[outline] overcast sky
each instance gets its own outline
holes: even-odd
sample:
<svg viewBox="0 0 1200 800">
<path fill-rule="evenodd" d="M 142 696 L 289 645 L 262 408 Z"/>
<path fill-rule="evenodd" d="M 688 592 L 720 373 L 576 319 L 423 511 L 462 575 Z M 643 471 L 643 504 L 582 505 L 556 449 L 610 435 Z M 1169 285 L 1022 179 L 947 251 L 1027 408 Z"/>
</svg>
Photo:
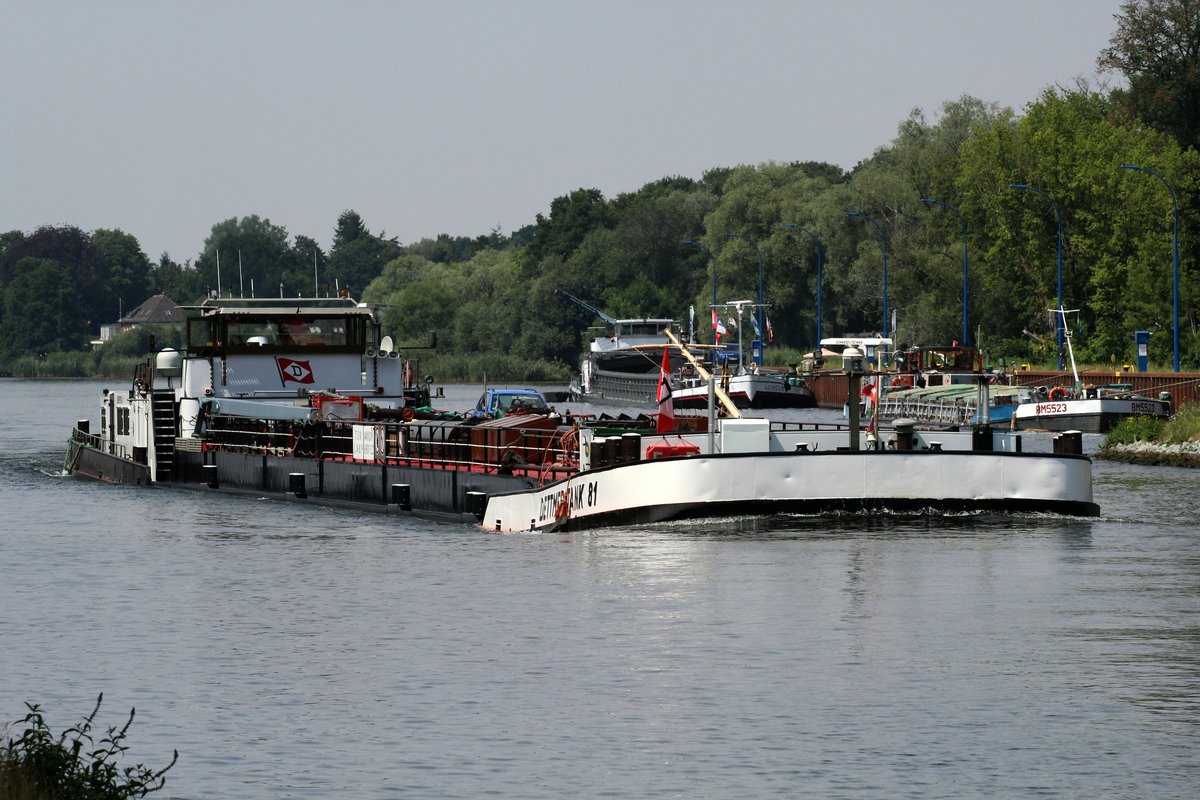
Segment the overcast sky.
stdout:
<svg viewBox="0 0 1200 800">
<path fill-rule="evenodd" d="M 44 224 L 121 229 L 136 236 L 152 260 L 167 251 L 178 262 L 196 258 L 213 223 L 254 213 L 328 248 L 339 213 L 355 209 L 371 229 L 408 243 L 442 234 L 477 236 L 498 227 L 506 235 L 548 211 L 551 200 L 580 187 L 599 189 L 610 198 L 671 174 L 699 178 L 710 167 L 811 160 L 851 167 L 894 139 L 899 123 L 916 107 L 934 121 L 942 104 L 966 94 L 1021 110 L 1049 86 L 1096 78 L 1095 59 L 1112 34 L 1120 0 L 691 0 L 324 1 L 4 0 L 0 17 L 0 79 L 4 84 L 0 137 L 0 230 L 31 231 Z"/>
</svg>

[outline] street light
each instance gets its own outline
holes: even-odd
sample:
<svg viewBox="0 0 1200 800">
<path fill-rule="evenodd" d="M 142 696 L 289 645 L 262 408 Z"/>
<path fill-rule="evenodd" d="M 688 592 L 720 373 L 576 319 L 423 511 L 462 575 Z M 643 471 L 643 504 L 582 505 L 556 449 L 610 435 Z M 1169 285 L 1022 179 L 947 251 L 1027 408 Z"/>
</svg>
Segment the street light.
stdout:
<svg viewBox="0 0 1200 800">
<path fill-rule="evenodd" d="M 1023 184 L 1011 184 L 1010 187 L 1035 192 L 1046 198 L 1051 204 L 1055 214 L 1057 230 L 1057 268 L 1058 290 L 1058 303 L 1057 307 L 1060 311 L 1063 307 L 1062 237 L 1062 226 L 1058 207 L 1055 201 L 1045 192 L 1034 187 Z M 1063 352 L 1065 320 L 1059 313 L 1056 318 L 1058 357 L 1058 370 L 1060 371 L 1064 369 Z"/>
<path fill-rule="evenodd" d="M 715 256 L 710 249 L 698 242 L 690 239 L 684 239 L 681 244 L 695 247 L 707 254 L 712 264 L 712 303 L 711 310 L 713 314 L 716 314 L 717 298 L 717 261 Z M 713 353 L 713 365 L 715 370 L 717 358 L 716 348 L 714 346 Z M 714 337 L 714 344 L 717 344 L 716 335 L 716 324 L 713 325 Z"/>
<path fill-rule="evenodd" d="M 817 253 L 817 298 L 816 321 L 817 346 L 819 353 L 822 336 L 822 250 L 821 243 L 816 235 L 799 225 L 790 223 L 784 223 L 783 227 L 802 231 L 812 239 Z"/>
<path fill-rule="evenodd" d="M 889 338 L 888 307 L 888 283 L 887 279 L 888 275 L 887 264 L 887 237 L 882 227 L 870 217 L 860 212 L 852 211 L 846 211 L 845 214 L 850 217 L 859 217 L 874 225 L 879 232 L 883 241 L 883 338 Z"/>
<path fill-rule="evenodd" d="M 1178 214 L 1175 194 L 1171 185 L 1159 174 L 1147 168 L 1129 164 L 1122 164 L 1119 168 L 1137 170 L 1149 174 L 1159 179 L 1168 190 L 1172 200 L 1173 222 L 1173 326 L 1174 348 L 1174 373 L 1180 373 L 1179 315 L 1179 267 L 1178 244 Z"/>
<path fill-rule="evenodd" d="M 955 213 L 959 218 L 962 227 L 963 243 L 963 275 L 962 298 L 962 313 L 963 325 L 962 342 L 964 346 L 969 345 L 968 302 L 968 253 L 967 228 L 965 220 L 958 209 L 942 201 L 930 198 L 922 198 L 922 203 L 939 205 Z"/>
<path fill-rule="evenodd" d="M 759 346 L 753 356 L 754 362 L 761 367 L 763 363 L 763 341 L 765 337 L 763 279 L 763 261 L 759 250 L 755 241 L 746 235 L 735 233 L 726 233 L 726 237 L 740 239 L 750 244 L 756 255 L 758 263 L 758 276 L 759 280 L 758 295 L 758 302 L 756 312 L 756 318 L 758 325 Z"/>
</svg>

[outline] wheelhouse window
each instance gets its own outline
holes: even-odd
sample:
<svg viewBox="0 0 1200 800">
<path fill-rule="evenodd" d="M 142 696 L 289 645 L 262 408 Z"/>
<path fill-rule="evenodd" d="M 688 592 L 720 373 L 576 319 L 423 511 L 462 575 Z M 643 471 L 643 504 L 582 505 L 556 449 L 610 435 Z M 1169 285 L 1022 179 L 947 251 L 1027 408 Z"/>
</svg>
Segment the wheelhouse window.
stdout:
<svg viewBox="0 0 1200 800">
<path fill-rule="evenodd" d="M 286 352 L 362 352 L 366 339 L 366 321 L 358 316 L 283 317 L 271 316 L 239 315 L 235 316 L 191 319 L 188 326 L 188 351 L 197 354 L 242 354 Z"/>
</svg>

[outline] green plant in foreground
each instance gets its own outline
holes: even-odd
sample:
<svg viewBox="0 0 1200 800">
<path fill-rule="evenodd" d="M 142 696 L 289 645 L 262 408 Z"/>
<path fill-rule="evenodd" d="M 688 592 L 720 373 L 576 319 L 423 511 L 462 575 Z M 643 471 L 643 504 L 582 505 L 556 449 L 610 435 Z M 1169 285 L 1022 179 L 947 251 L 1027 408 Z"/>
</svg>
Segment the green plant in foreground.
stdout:
<svg viewBox="0 0 1200 800">
<path fill-rule="evenodd" d="M 104 697 L 101 693 L 92 712 L 81 722 L 55 737 L 47 725 L 38 705 L 26 703 L 29 712 L 21 722 L 27 727 L 18 739 L 10 739 L 0 749 L 0 800 L 121 800 L 141 797 L 164 788 L 166 772 L 174 766 L 178 758 L 178 750 L 165 768 L 155 771 L 140 764 L 119 771 L 116 761 L 128 748 L 124 743 L 135 713 L 133 708 L 123 728 L 110 727 L 98 742 L 92 737 L 92 725 Z"/>
<path fill-rule="evenodd" d="M 1166 423 L 1162 420 L 1157 418 L 1144 416 L 1135 416 L 1121 420 L 1113 429 L 1109 431 L 1104 441 L 1103 449 L 1122 444 L 1131 444 L 1139 441 L 1150 442 L 1157 441 L 1162 434 Z"/>
</svg>

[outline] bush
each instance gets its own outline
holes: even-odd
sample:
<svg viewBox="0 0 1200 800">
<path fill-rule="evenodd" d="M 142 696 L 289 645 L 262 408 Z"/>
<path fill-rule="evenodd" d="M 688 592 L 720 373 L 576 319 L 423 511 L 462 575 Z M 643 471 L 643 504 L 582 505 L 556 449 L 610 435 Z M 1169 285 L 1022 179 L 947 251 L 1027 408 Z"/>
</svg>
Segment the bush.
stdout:
<svg viewBox="0 0 1200 800">
<path fill-rule="evenodd" d="M 1120 421 L 1107 435 L 1103 445 L 1104 449 L 1122 444 L 1130 444 L 1141 441 L 1148 442 L 1157 441 L 1162 434 L 1165 426 L 1165 421 L 1154 417 L 1134 416 Z"/>
<path fill-rule="evenodd" d="M 1200 403 L 1195 402 L 1182 406 L 1177 412 L 1165 425 L 1160 435 L 1160 442 L 1179 444 L 1191 441 L 1200 441 Z"/>
<path fill-rule="evenodd" d="M 110 727 L 97 744 L 92 737 L 92 725 L 104 697 L 101 693 L 92 712 L 80 723 L 55 737 L 46 724 L 39 705 L 26 703 L 29 712 L 22 721 L 26 728 L 19 739 L 10 739 L 0 750 L 0 800 L 122 800 L 141 797 L 164 788 L 166 772 L 174 766 L 178 758 L 178 751 L 166 768 L 154 771 L 141 764 L 118 771 L 116 760 L 128 749 L 124 742 L 135 713 L 133 708 L 123 728 Z"/>
</svg>

